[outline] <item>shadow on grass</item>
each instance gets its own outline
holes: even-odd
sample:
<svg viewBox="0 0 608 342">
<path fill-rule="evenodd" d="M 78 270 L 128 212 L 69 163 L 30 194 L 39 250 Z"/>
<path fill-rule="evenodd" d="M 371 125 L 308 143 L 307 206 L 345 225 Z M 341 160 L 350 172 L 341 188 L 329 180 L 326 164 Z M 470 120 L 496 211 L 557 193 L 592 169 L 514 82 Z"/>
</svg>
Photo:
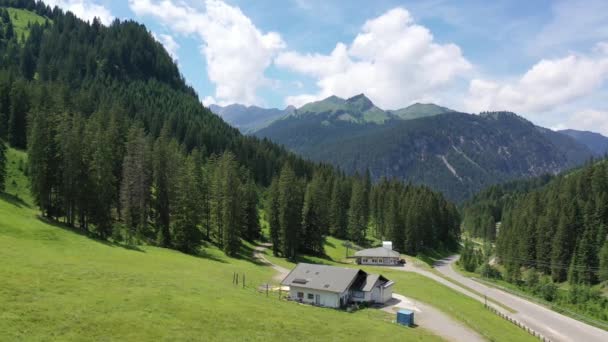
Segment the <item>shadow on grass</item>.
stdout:
<svg viewBox="0 0 608 342">
<path fill-rule="evenodd" d="M 209 253 L 204 247 L 199 249 L 199 251 L 195 254 L 187 254 L 195 257 L 209 260 L 221 263 L 228 263 L 225 259 Z"/>
<path fill-rule="evenodd" d="M 259 266 L 263 266 L 268 265 L 262 261 L 258 259 L 254 256 L 255 248 L 247 244 L 241 244 L 241 247 L 238 256 L 235 258 L 247 261 Z"/>
<path fill-rule="evenodd" d="M 112 241 L 104 239 L 88 231 L 85 231 L 76 227 L 72 227 L 51 219 L 38 215 L 38 220 L 46 224 L 87 238 L 91 240 L 109 247 L 116 247 L 139 252 L 145 253 L 145 251 L 136 245 L 123 243 L 116 241 Z"/>
<path fill-rule="evenodd" d="M 440 266 L 446 263 L 447 258 L 454 254 L 458 253 L 458 248 L 441 248 L 439 249 L 426 249 L 417 254 L 416 257 L 427 264 L 432 267 L 436 266 Z"/>
<path fill-rule="evenodd" d="M 22 207 L 31 208 L 31 206 L 22 199 L 17 196 L 11 194 L 5 193 L 0 193 L 0 199 L 1 199 L 18 208 L 24 208 Z"/>
</svg>

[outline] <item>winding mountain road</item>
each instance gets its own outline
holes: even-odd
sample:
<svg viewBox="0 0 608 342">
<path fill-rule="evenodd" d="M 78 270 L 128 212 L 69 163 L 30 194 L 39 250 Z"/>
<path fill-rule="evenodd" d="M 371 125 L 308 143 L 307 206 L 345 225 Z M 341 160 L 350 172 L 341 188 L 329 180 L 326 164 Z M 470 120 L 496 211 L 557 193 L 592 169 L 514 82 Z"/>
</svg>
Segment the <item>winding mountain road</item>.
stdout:
<svg viewBox="0 0 608 342">
<path fill-rule="evenodd" d="M 576 320 L 558 313 L 540 305 L 501 290 L 483 284 L 461 274 L 452 269 L 452 264 L 459 259 L 456 255 L 441 260 L 435 265 L 435 269 L 443 275 L 460 283 L 488 297 L 517 311 L 514 315 L 491 303 L 487 303 L 498 310 L 509 315 L 553 341 L 592 342 L 608 341 L 608 331 L 603 330 Z M 453 288 L 464 294 L 483 302 L 483 298 L 453 283 Z M 442 278 L 430 272 L 412 266 L 404 268 L 404 270 L 417 272 L 427 276 L 432 275 L 432 279 Z"/>
</svg>

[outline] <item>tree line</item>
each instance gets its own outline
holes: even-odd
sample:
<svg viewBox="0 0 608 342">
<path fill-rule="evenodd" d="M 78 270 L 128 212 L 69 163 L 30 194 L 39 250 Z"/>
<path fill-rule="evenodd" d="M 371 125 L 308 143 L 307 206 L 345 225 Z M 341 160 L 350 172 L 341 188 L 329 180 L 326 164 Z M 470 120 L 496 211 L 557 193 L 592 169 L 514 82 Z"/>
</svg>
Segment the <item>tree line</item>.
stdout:
<svg viewBox="0 0 608 342">
<path fill-rule="evenodd" d="M 348 176 L 326 165 L 306 161 L 267 140 L 243 136 L 201 105 L 195 92 L 186 83 L 168 54 L 143 26 L 130 21 L 116 21 L 107 27 L 94 20 L 88 23 L 60 10 L 29 0 L 0 0 L 0 5 L 10 5 L 31 10 L 47 19 L 44 24 L 30 24 L 28 38 L 7 37 L 4 33 L 0 46 L 0 139 L 5 139 L 11 147 L 28 150 L 28 170 L 33 198 L 44 215 L 101 238 L 134 243 L 142 242 L 195 253 L 205 240 L 215 244 L 229 255 L 238 255 L 242 241 L 260 238 L 259 210 L 265 208 L 276 253 L 293 259 L 300 253 L 322 254 L 325 237 L 330 234 L 366 245 L 369 236 L 394 238 L 403 251 L 415 252 L 457 238 L 456 210 L 443 197 L 424 188 L 387 180 L 373 186 L 368 176 Z M 384 193 L 385 189 L 392 194 L 389 200 Z M 0 21 L 4 32 L 7 25 Z"/>
<path fill-rule="evenodd" d="M 591 163 L 576 171 L 557 177 L 544 187 L 517 197 L 506 205 L 500 232 L 497 239 L 497 254 L 506 267 L 508 278 L 518 279 L 521 267 L 533 268 L 540 272 L 551 275 L 553 280 L 559 282 L 567 280 L 573 284 L 594 284 L 600 281 L 608 280 L 608 205 L 608 170 L 605 161 Z"/>
<path fill-rule="evenodd" d="M 315 173 L 310 181 L 299 179 L 288 165 L 271 184 L 266 205 L 274 254 L 293 259 L 300 253 L 322 255 L 325 236 L 330 235 L 366 246 L 374 239 L 391 240 L 395 249 L 404 253 L 415 254 L 426 249 L 443 248 L 453 248 L 460 236 L 459 225 L 460 220 L 456 207 L 438 194 L 425 187 L 404 184 L 400 181 L 384 179 L 373 185 L 368 173 L 364 176 L 348 177 L 321 169 Z"/>
</svg>

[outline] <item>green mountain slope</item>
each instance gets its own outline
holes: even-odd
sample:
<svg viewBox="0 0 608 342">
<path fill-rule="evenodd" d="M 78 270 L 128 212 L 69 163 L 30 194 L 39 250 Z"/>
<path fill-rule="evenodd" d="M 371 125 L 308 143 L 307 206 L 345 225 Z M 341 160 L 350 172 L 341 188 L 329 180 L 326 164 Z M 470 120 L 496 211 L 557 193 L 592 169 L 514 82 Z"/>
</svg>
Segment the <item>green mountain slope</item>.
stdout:
<svg viewBox="0 0 608 342">
<path fill-rule="evenodd" d="M 601 134 L 587 131 L 581 131 L 569 129 L 567 130 L 562 130 L 559 132 L 569 136 L 575 139 L 581 143 L 585 145 L 597 156 L 605 156 L 608 152 L 608 138 Z"/>
<path fill-rule="evenodd" d="M 439 106 L 434 104 L 428 104 L 416 103 L 412 105 L 405 108 L 392 111 L 390 113 L 402 119 L 407 120 L 414 119 L 442 114 L 446 113 L 455 112 L 448 108 Z"/>
<path fill-rule="evenodd" d="M 307 104 L 298 109 L 294 114 L 296 116 L 322 116 L 327 123 L 339 121 L 343 121 L 361 124 L 368 123 L 382 124 L 391 119 L 391 115 L 376 106 L 364 95 L 364 94 L 360 94 L 345 100 L 335 96 L 329 97 L 323 100 Z"/>
<path fill-rule="evenodd" d="M 486 186 L 515 178 L 536 176 L 546 173 L 555 173 L 580 164 L 591 157 L 591 152 L 584 146 L 562 134 L 540 128 L 512 113 L 488 113 L 477 115 L 451 112 L 445 114 L 404 121 L 394 120 L 384 125 L 357 125 L 347 122 L 328 125 L 323 124 L 324 117 L 290 117 L 276 122 L 255 134 L 283 144 L 290 149 L 316 160 L 330 162 L 348 172 L 364 172 L 369 169 L 373 178 L 392 177 L 427 185 L 446 194 L 450 199 L 463 201 Z"/>
</svg>

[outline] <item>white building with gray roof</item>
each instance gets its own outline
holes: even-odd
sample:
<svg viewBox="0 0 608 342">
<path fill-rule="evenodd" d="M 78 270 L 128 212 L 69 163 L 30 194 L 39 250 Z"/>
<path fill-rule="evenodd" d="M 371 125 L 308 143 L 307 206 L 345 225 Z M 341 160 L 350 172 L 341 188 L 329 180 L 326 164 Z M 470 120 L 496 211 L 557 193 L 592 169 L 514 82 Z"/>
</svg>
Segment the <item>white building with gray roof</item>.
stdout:
<svg viewBox="0 0 608 342">
<path fill-rule="evenodd" d="M 357 264 L 368 265 L 383 265 L 392 266 L 399 265 L 400 257 L 400 253 L 389 248 L 385 247 L 378 247 L 376 248 L 366 249 L 355 252 L 355 256 Z"/>
<path fill-rule="evenodd" d="M 384 303 L 392 298 L 392 287 L 394 283 L 381 275 L 367 273 L 359 269 L 347 268 L 303 263 L 299 263 L 286 277 L 281 284 L 290 288 L 290 299 L 304 303 L 335 308 L 343 307 L 349 303 L 354 302 Z"/>
</svg>

